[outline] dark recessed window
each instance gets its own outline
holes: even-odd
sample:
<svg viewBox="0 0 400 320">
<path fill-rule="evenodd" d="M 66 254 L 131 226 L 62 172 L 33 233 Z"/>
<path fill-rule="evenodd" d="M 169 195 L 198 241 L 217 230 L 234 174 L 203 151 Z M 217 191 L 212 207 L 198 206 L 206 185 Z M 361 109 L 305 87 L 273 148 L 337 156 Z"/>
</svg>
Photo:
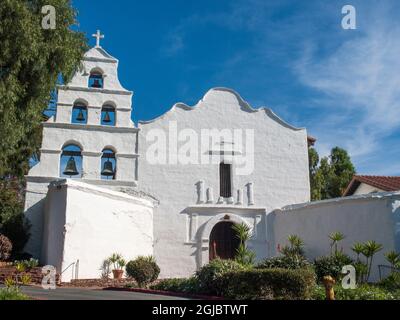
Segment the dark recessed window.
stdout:
<svg viewBox="0 0 400 320">
<path fill-rule="evenodd" d="M 231 164 L 221 163 L 220 164 L 219 172 L 220 174 L 220 196 L 225 198 L 229 198 L 233 195 L 231 190 L 232 186 L 231 181 Z"/>
</svg>

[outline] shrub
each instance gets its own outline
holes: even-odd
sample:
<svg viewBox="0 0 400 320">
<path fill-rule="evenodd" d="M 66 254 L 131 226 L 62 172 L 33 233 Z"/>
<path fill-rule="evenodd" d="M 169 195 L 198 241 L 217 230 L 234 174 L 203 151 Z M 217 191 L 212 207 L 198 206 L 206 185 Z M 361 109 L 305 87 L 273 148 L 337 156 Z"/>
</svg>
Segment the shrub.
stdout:
<svg viewBox="0 0 400 320">
<path fill-rule="evenodd" d="M 140 256 L 134 260 L 128 262 L 126 266 L 126 271 L 129 277 L 131 277 L 138 283 L 139 287 L 143 287 L 149 283 L 153 282 L 157 279 L 160 272 L 160 269 L 155 260 L 154 257 L 150 256 L 144 257 L 146 256 Z"/>
<path fill-rule="evenodd" d="M 343 289 L 341 285 L 338 284 L 334 286 L 335 298 L 337 300 L 398 300 L 400 297 L 400 291 L 394 291 L 392 292 L 384 288 L 374 285 L 367 284 L 363 284 L 359 286 L 355 289 Z M 316 300 L 325 300 L 325 289 L 322 285 L 314 287 L 312 298 Z"/>
<path fill-rule="evenodd" d="M 1 234 L 0 235 L 0 261 L 4 261 L 7 260 L 10 256 L 12 249 L 12 244 L 10 240 L 5 236 Z"/>
<path fill-rule="evenodd" d="M 29 234 L 30 224 L 24 214 L 24 199 L 22 195 L 23 185 L 17 180 L 11 180 L 5 179 L 0 182 L 0 233 L 9 238 L 12 243 L 13 247 L 11 255 L 13 259 L 22 252 L 29 238 Z"/>
<path fill-rule="evenodd" d="M 151 289 L 158 290 L 174 292 L 191 293 L 199 293 L 200 291 L 200 285 L 198 279 L 195 277 L 191 277 L 187 279 L 178 278 L 168 279 L 166 279 L 162 280 L 158 283 L 151 286 Z"/>
<path fill-rule="evenodd" d="M 12 288 L 8 288 L 0 289 L 0 300 L 27 300 L 30 298 L 24 294 L 20 292 L 20 290 L 14 287 L 10 287 Z"/>
<path fill-rule="evenodd" d="M 384 288 L 391 291 L 400 290 L 400 272 L 393 272 L 387 277 L 379 282 L 379 285 Z"/>
<path fill-rule="evenodd" d="M 202 291 L 209 294 L 219 294 L 220 288 L 218 287 L 217 280 L 219 278 L 224 274 L 228 272 L 237 271 L 246 269 L 246 267 L 236 261 L 232 260 L 225 260 L 217 258 L 213 260 L 208 264 L 204 266 L 198 271 L 196 273 L 196 277 L 199 282 L 201 292 Z"/>
<path fill-rule="evenodd" d="M 252 269 L 230 272 L 223 274 L 217 281 L 221 290 L 221 295 L 227 298 L 240 299 L 309 299 L 312 297 L 313 289 L 315 286 L 315 274 L 311 268 L 292 270 L 284 269 Z"/>
<path fill-rule="evenodd" d="M 109 279 L 109 278 L 111 271 L 111 263 L 110 259 L 104 259 L 102 263 L 100 268 L 101 274 L 101 278 L 104 279 Z"/>
<path fill-rule="evenodd" d="M 37 259 L 31 258 L 29 260 L 25 260 L 17 261 L 19 260 L 14 261 L 13 265 L 17 265 L 21 264 L 25 269 L 30 269 L 35 268 L 39 265 L 39 261 Z"/>
<path fill-rule="evenodd" d="M 276 257 L 266 259 L 260 263 L 255 267 L 258 269 L 269 269 L 273 268 L 292 269 L 300 269 L 308 267 L 312 266 L 311 265 L 303 256 L 299 255 L 292 254 L 292 255 Z"/>
<path fill-rule="evenodd" d="M 339 252 L 330 256 L 325 256 L 317 258 L 314 262 L 314 266 L 318 281 L 322 281 L 322 277 L 330 275 L 338 282 L 342 277 L 341 271 L 343 266 L 353 264 L 353 260 L 347 255 Z"/>
</svg>

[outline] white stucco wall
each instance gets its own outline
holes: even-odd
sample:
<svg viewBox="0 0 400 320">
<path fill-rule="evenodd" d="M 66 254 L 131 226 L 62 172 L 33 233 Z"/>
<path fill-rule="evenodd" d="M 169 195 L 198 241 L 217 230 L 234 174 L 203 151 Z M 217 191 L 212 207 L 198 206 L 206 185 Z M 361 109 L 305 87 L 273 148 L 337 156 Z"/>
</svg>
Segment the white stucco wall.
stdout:
<svg viewBox="0 0 400 320">
<path fill-rule="evenodd" d="M 30 235 L 29 240 L 24 249 L 24 251 L 32 255 L 37 258 L 40 258 L 43 238 L 44 215 L 45 201 L 48 189 L 49 180 L 44 178 L 38 178 L 34 180 L 36 181 L 28 180 L 26 184 L 25 201 L 25 206 L 24 213 L 31 226 L 29 231 Z"/>
<path fill-rule="evenodd" d="M 358 195 L 367 194 L 375 192 L 384 192 L 384 190 L 380 189 L 364 183 L 361 183 L 356 190 L 355 189 L 354 195 Z"/>
<path fill-rule="evenodd" d="M 139 188 L 157 197 L 160 201 L 160 205 L 155 211 L 154 225 L 155 231 L 155 255 L 161 267 L 161 277 L 188 276 L 208 261 L 198 259 L 199 255 L 197 250 L 202 250 L 202 257 L 208 257 L 208 239 L 201 236 L 201 229 L 216 215 L 222 212 L 239 216 L 253 225 L 256 220 L 257 229 L 265 229 L 265 221 L 261 212 L 252 208 L 269 211 L 277 207 L 309 200 L 308 154 L 306 130 L 292 127 L 281 120 L 268 109 L 253 109 L 234 91 L 222 88 L 211 89 L 194 108 L 181 104 L 175 105 L 170 111 L 153 121 L 140 123 L 139 146 Z M 224 156 L 214 164 L 187 164 L 175 163 L 153 164 L 148 161 L 147 153 L 153 142 L 146 140 L 154 130 L 160 130 L 167 133 L 167 142 L 171 123 L 176 123 L 178 132 L 184 129 L 189 129 L 200 137 L 201 129 L 233 130 L 242 129 L 243 137 L 242 154 L 246 155 L 245 129 L 254 130 L 254 154 L 246 154 L 254 159 L 254 170 L 250 174 L 244 175 L 235 174 L 237 156 Z M 233 204 L 217 204 L 219 193 L 219 163 L 221 159 L 233 163 L 234 167 L 232 181 Z M 265 257 L 267 253 L 265 247 L 265 233 L 259 232 L 252 245 L 256 246 L 259 258 Z M 199 204 L 201 197 L 206 201 L 204 193 L 210 186 L 213 190 L 213 201 L 200 210 L 191 207 Z M 195 228 L 193 239 L 187 243 L 188 225 L 194 224 L 192 215 L 187 212 L 194 212 Z M 249 203 L 247 185 L 253 182 L 254 194 L 254 204 Z M 237 204 L 236 194 L 238 189 L 242 191 L 243 199 L 242 204 Z M 203 196 L 198 196 L 198 181 L 203 181 Z M 213 151 L 218 145 L 212 145 L 208 150 Z M 166 152 L 173 150 L 168 145 Z M 178 149 L 185 141 L 180 141 Z"/>
<path fill-rule="evenodd" d="M 131 120 L 132 92 L 123 88 L 118 78 L 118 60 L 107 53 L 104 49 L 98 47 L 88 50 L 82 62 L 83 69 L 77 70 L 70 83 L 58 88 L 57 113 L 43 124 L 43 136 L 42 140 L 40 162 L 31 168 L 27 177 L 27 190 L 25 204 L 25 214 L 31 224 L 31 236 L 25 250 L 36 257 L 40 257 L 40 252 L 43 245 L 44 202 L 49 182 L 60 180 L 60 159 L 63 147 L 69 144 L 74 144 L 81 147 L 82 153 L 82 181 L 95 185 L 99 185 L 116 191 L 123 190 L 133 191 L 137 185 L 137 137 L 138 131 Z M 101 162 L 102 152 L 105 148 L 114 149 L 116 158 L 116 180 L 101 180 Z M 77 101 L 84 104 L 88 107 L 88 115 L 87 124 L 72 124 L 71 119 L 73 104 Z M 101 109 L 103 105 L 111 105 L 115 107 L 116 113 L 116 126 L 101 125 Z M 89 72 L 94 69 L 101 72 L 104 77 L 104 88 L 88 88 Z"/>
<path fill-rule="evenodd" d="M 384 258 L 384 253 L 393 250 L 400 251 L 400 193 L 381 193 L 361 196 L 355 196 L 335 199 L 306 204 L 295 205 L 286 207 L 281 210 L 277 210 L 269 214 L 267 219 L 268 231 L 268 242 L 271 255 L 278 255 L 277 246 L 287 244 L 287 237 L 293 233 L 304 239 L 306 255 L 311 259 L 320 256 L 330 254 L 330 245 L 329 234 L 337 231 L 343 233 L 346 237 L 340 244 L 345 253 L 355 257 L 350 248 L 356 242 L 364 242 L 372 239 L 383 245 L 384 249 L 377 254 L 373 261 L 372 280 L 378 280 L 378 264 L 387 264 Z"/>
<path fill-rule="evenodd" d="M 101 273 L 99 269 L 103 260 L 113 253 L 120 253 L 127 261 L 133 259 L 139 255 L 153 255 L 153 205 L 150 201 L 118 192 L 113 191 L 72 180 L 65 180 L 57 183 L 52 183 L 49 189 L 46 206 L 46 220 L 45 241 L 47 245 L 43 247 L 43 262 L 57 266 L 58 270 L 63 270 L 75 262 L 79 260 L 78 274 L 80 279 L 86 279 L 99 278 Z M 62 275 L 62 281 L 70 281 L 72 274 L 71 268 Z"/>
</svg>

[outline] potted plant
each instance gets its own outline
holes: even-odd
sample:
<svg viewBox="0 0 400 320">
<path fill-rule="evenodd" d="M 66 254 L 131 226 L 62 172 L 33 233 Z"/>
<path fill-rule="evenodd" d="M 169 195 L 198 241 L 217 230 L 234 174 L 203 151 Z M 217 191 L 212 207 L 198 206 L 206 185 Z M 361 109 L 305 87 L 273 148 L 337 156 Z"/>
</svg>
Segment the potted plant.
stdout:
<svg viewBox="0 0 400 320">
<path fill-rule="evenodd" d="M 124 260 L 120 254 L 115 253 L 108 259 L 111 264 L 112 264 L 113 268 L 112 272 L 113 274 L 114 279 L 121 279 L 122 277 L 124 272 L 123 269 L 126 264 L 125 260 Z"/>
</svg>

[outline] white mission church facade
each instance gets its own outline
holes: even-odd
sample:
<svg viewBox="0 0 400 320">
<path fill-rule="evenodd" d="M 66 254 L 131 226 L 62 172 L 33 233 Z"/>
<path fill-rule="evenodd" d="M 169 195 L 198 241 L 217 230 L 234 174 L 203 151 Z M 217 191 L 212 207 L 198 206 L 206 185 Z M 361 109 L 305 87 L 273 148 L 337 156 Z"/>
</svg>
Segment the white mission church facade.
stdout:
<svg viewBox="0 0 400 320">
<path fill-rule="evenodd" d="M 348 235 L 345 242 L 369 240 L 381 241 L 388 250 L 398 248 L 400 243 L 398 223 L 400 196 L 396 193 L 359 196 L 314 203 L 310 203 L 308 163 L 308 139 L 306 129 L 292 127 L 266 108 L 254 109 L 233 90 L 222 88 L 210 89 L 193 108 L 179 102 L 163 115 L 153 120 L 134 124 L 131 119 L 133 93 L 123 88 L 118 79 L 118 61 L 99 46 L 99 32 L 97 45 L 85 54 L 82 67 L 67 85 L 59 86 L 56 114 L 44 123 L 40 162 L 31 169 L 27 177 L 25 213 L 32 225 L 30 239 L 25 250 L 44 263 L 54 265 L 62 275 L 62 280 L 99 278 L 101 262 L 114 252 L 120 253 L 128 260 L 140 255 L 154 255 L 161 269 L 161 277 L 187 277 L 217 256 L 224 258 L 232 258 L 237 244 L 231 228 L 233 223 L 245 223 L 252 229 L 252 237 L 248 244 L 256 253 L 258 260 L 278 254 L 277 246 L 284 243 L 289 234 L 297 234 L 305 240 L 307 254 L 311 258 L 329 252 L 328 233 L 338 230 Z M 379 256 L 376 263 L 382 262 Z"/>
</svg>

